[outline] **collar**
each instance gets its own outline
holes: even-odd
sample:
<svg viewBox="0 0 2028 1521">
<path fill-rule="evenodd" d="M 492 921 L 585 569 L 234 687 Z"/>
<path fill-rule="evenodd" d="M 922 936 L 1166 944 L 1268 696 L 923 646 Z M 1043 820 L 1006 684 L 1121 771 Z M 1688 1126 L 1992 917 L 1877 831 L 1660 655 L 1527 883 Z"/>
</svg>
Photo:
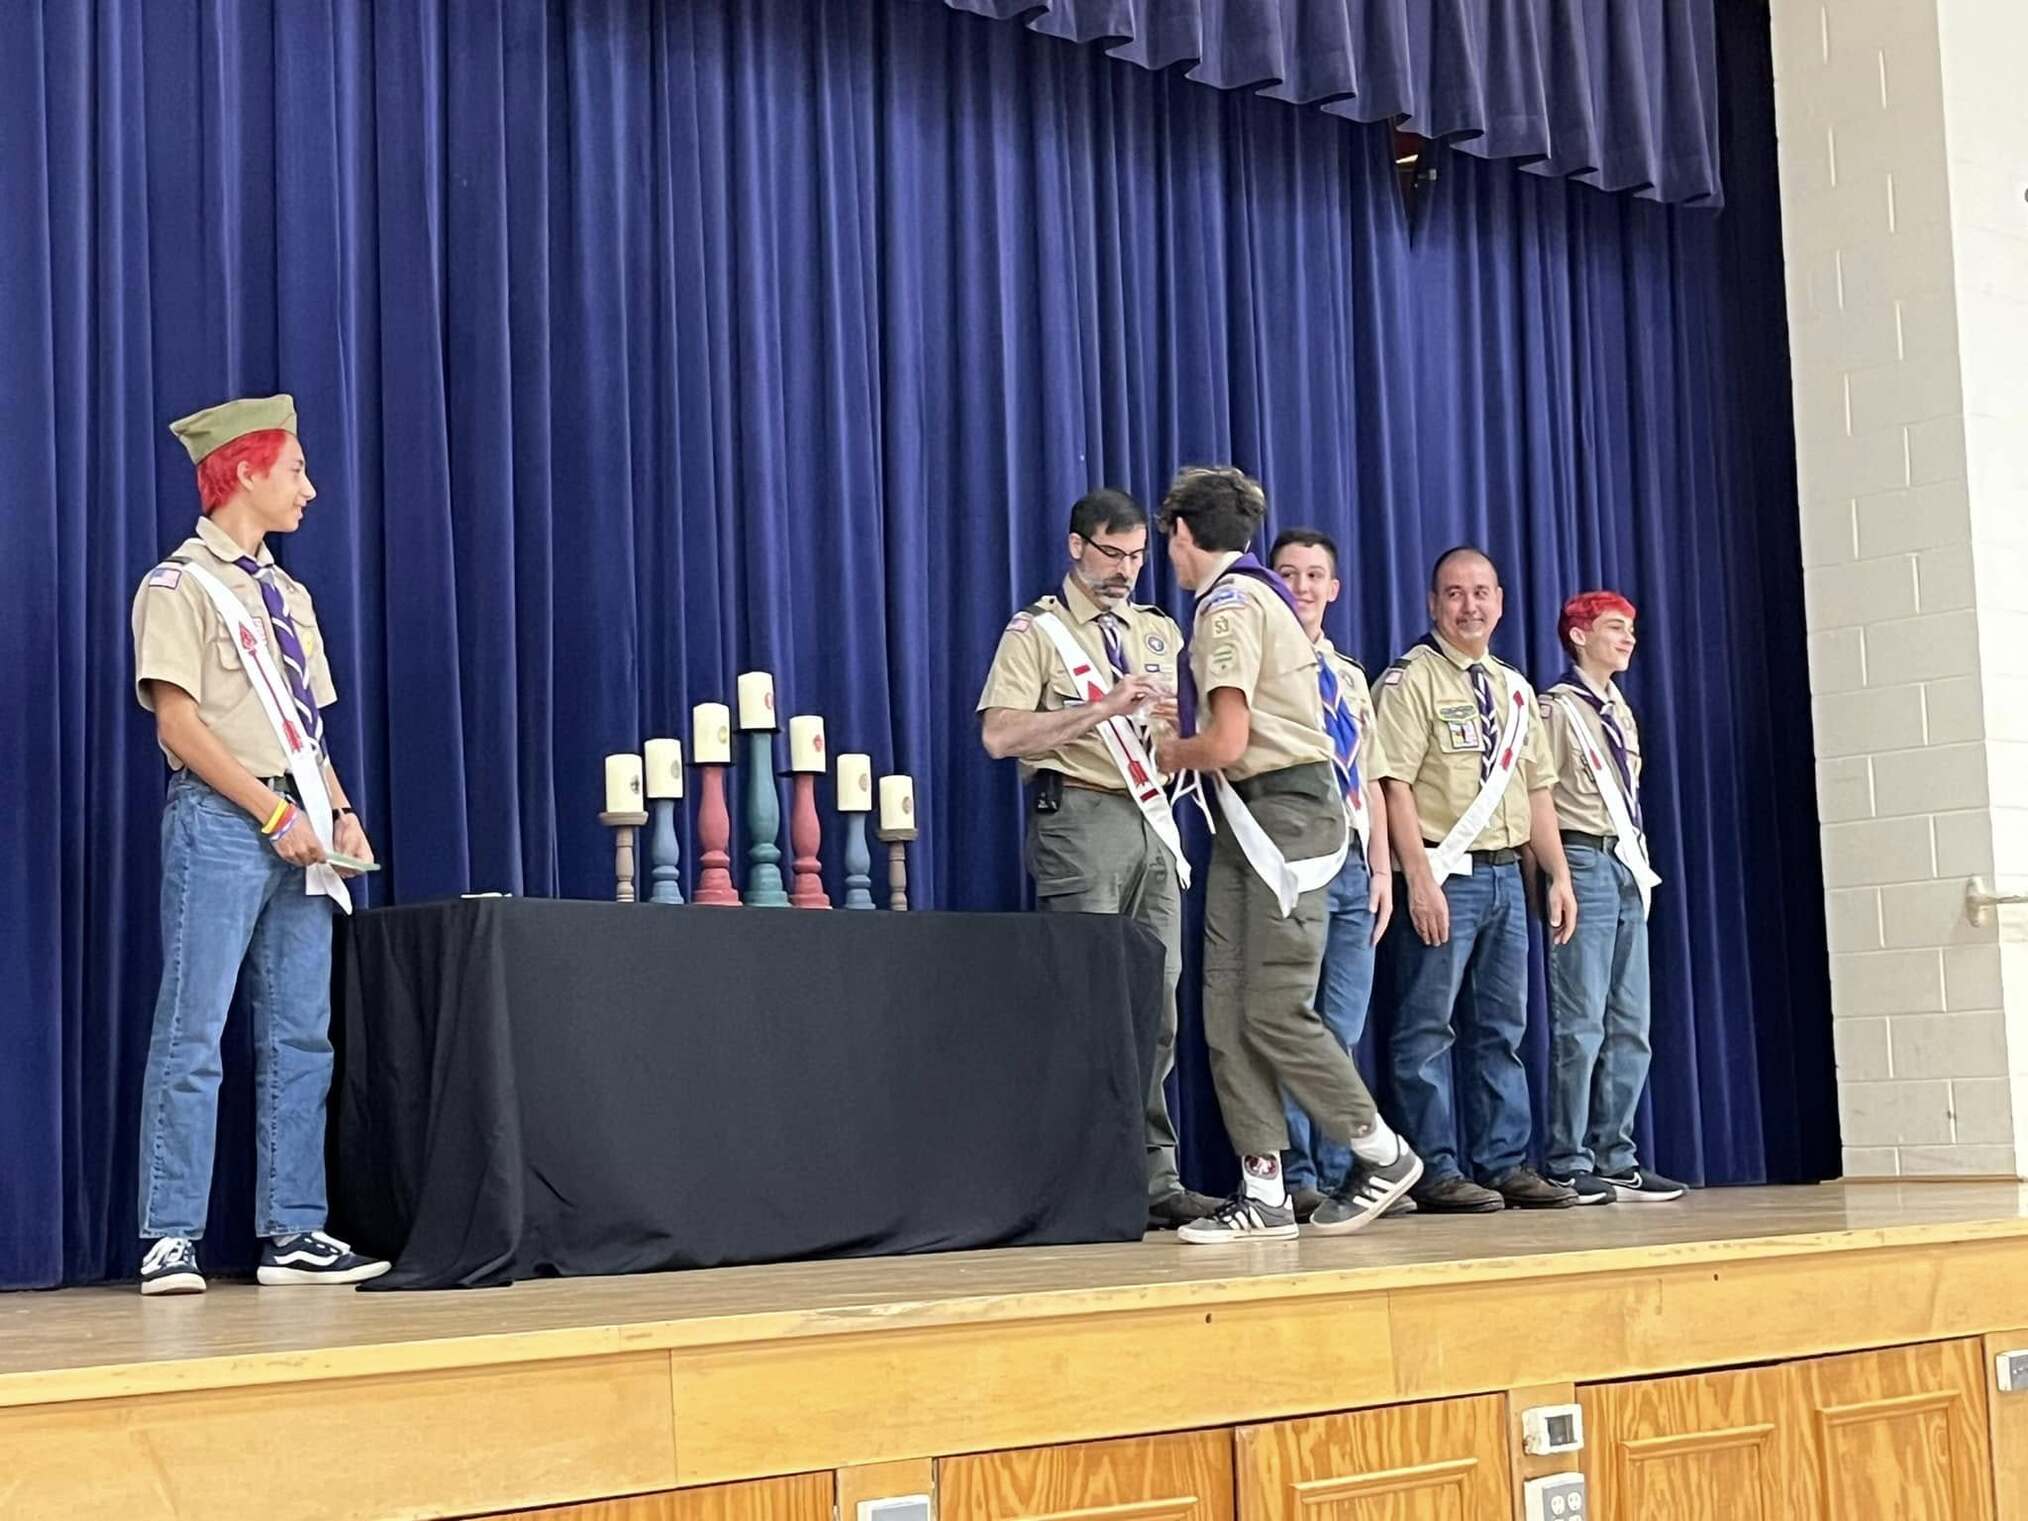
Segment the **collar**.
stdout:
<svg viewBox="0 0 2028 1521">
<path fill-rule="evenodd" d="M 1328 634 L 1320 632 L 1313 644 L 1319 655 L 1327 658 L 1336 659 L 1338 654 Z"/>
<path fill-rule="evenodd" d="M 1604 703 L 1611 705 L 1619 701 L 1619 693 L 1615 682 L 1609 679 L 1602 688 L 1581 667 L 1573 666 L 1573 672 L 1582 684 Z"/>
<path fill-rule="evenodd" d="M 1124 623 L 1128 620 L 1129 609 L 1132 605 L 1130 598 L 1112 608 L 1105 607 L 1089 594 L 1074 574 L 1066 574 L 1063 585 L 1063 603 L 1079 625 L 1088 624 L 1109 610 Z"/>
<path fill-rule="evenodd" d="M 1212 567 L 1195 593 L 1196 597 L 1201 598 L 1213 588 L 1245 551 L 1226 551 L 1212 562 Z"/>
<path fill-rule="evenodd" d="M 1451 663 L 1461 671 L 1468 671 L 1473 664 L 1483 664 L 1490 672 L 1498 663 L 1489 650 L 1484 656 L 1476 657 L 1468 654 L 1449 644 L 1436 630 L 1432 629 L 1429 636 L 1431 644 Z"/>
<path fill-rule="evenodd" d="M 195 535 L 209 551 L 228 564 L 235 564 L 246 554 L 237 542 L 206 515 L 197 524 Z M 273 556 L 263 539 L 254 556 L 258 564 L 265 566 L 273 563 Z"/>
</svg>

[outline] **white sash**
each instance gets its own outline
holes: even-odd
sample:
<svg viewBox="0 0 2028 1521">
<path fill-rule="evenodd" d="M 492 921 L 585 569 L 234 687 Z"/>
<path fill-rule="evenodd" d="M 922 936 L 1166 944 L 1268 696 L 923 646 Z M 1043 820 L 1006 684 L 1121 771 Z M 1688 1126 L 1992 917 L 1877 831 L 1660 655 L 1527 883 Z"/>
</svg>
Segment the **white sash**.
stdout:
<svg viewBox="0 0 2028 1521">
<path fill-rule="evenodd" d="M 1257 875 L 1274 891 L 1282 918 L 1288 918 L 1302 894 L 1328 885 L 1337 875 L 1351 846 L 1352 830 L 1347 827 L 1335 854 L 1288 861 L 1274 841 L 1253 817 L 1246 804 L 1221 771 L 1213 776 L 1220 807 L 1233 831 L 1234 839 Z M 1335 770 L 1332 784 L 1336 790 Z"/>
<path fill-rule="evenodd" d="M 187 559 L 176 562 L 185 573 L 194 576 L 231 632 L 258 700 L 287 759 L 288 770 L 297 787 L 305 820 L 327 852 L 333 847 L 332 809 L 316 747 L 302 733 L 301 724 L 286 721 L 284 711 L 293 711 L 294 704 L 270 651 L 265 631 L 227 587 L 204 568 Z M 320 863 L 305 870 L 306 893 L 328 895 L 341 910 L 350 913 L 351 899 L 343 879 L 332 866 Z"/>
<path fill-rule="evenodd" d="M 1599 753 L 1583 721 L 1575 700 L 1567 693 L 1554 696 L 1564 715 L 1580 755 L 1595 783 L 1614 829 L 1615 841 L 1612 851 L 1634 878 L 1639 889 L 1646 918 L 1651 910 L 1652 890 L 1662 882 L 1650 864 L 1641 832 L 1632 820 L 1630 807 L 1613 764 Z"/>
<path fill-rule="evenodd" d="M 1508 713 L 1496 749 L 1495 761 L 1477 796 L 1438 846 L 1428 851 L 1428 860 L 1438 885 L 1453 875 L 1470 875 L 1472 868 L 1470 845 L 1481 835 L 1502 802 L 1515 769 L 1519 766 L 1533 702 L 1527 683 L 1515 672 L 1508 682 Z"/>
<path fill-rule="evenodd" d="M 1121 716 L 1103 720 L 1096 729 L 1135 804 L 1153 832 L 1174 859 L 1180 888 L 1187 891 L 1191 884 L 1191 873 L 1169 801 L 1161 786 L 1160 774 L 1134 727 Z M 1042 611 L 1034 619 L 1054 645 L 1067 675 L 1086 701 L 1097 701 L 1111 689 L 1111 678 L 1075 639 L 1054 612 Z"/>
</svg>

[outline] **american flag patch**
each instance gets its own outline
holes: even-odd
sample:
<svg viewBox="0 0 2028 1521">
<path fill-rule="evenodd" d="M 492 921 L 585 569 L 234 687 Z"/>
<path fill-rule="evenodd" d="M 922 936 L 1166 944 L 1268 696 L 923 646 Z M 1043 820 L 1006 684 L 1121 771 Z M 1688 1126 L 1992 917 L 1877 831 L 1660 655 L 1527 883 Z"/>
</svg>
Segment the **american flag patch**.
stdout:
<svg viewBox="0 0 2028 1521">
<path fill-rule="evenodd" d="M 181 583 L 182 569 L 176 565 L 164 564 L 156 568 L 147 579 L 146 586 L 173 590 Z"/>
</svg>

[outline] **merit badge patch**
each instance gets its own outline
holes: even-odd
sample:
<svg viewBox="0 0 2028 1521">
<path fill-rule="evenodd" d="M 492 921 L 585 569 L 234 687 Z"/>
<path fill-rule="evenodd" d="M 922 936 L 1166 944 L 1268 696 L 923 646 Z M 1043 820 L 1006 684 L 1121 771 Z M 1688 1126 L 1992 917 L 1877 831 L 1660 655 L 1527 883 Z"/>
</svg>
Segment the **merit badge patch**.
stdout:
<svg viewBox="0 0 2028 1521">
<path fill-rule="evenodd" d="M 165 564 L 156 568 L 147 579 L 147 586 L 165 589 L 175 589 L 180 583 L 183 571 L 179 566 Z"/>
</svg>

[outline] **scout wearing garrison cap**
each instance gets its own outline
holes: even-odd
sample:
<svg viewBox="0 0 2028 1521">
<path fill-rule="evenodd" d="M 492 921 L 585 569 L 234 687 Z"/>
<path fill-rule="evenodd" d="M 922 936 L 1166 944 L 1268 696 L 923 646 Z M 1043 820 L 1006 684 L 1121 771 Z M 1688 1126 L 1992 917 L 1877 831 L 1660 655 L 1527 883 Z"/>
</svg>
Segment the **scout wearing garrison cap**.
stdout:
<svg viewBox="0 0 2028 1521">
<path fill-rule="evenodd" d="M 1617 592 L 1595 591 L 1570 598 L 1559 620 L 1559 635 L 1573 664 L 1542 696 L 1539 714 L 1556 769 L 1555 810 L 1578 907 L 1577 933 L 1549 949 L 1551 1051 L 1549 1148 L 1544 1160 L 1551 1177 L 1574 1188 L 1580 1204 L 1667 1202 L 1682 1197 L 1683 1185 L 1639 1165 L 1633 1135 L 1636 1109 L 1647 1078 L 1651 1054 L 1647 919 L 1652 892 L 1660 880 L 1649 863 L 1641 806 L 1642 748 L 1639 726 L 1615 678 L 1627 671 L 1635 646 L 1635 607 Z"/>
<path fill-rule="evenodd" d="M 1242 1165 L 1241 1190 L 1212 1216 L 1183 1226 L 1180 1238 L 1192 1245 L 1295 1236 L 1299 1229 L 1280 1163 L 1289 1139 L 1283 1092 L 1357 1160 L 1349 1178 L 1311 1215 L 1310 1226 L 1327 1234 L 1357 1230 L 1380 1216 L 1415 1183 L 1423 1165 L 1380 1118 L 1352 1060 L 1312 1006 L 1324 950 L 1327 890 L 1349 846 L 1348 770 L 1358 740 L 1326 726 L 1326 702 L 1336 709 L 1337 670 L 1319 656 L 1283 582 L 1246 551 L 1267 506 L 1260 486 L 1235 468 L 1221 467 L 1181 471 L 1165 496 L 1160 521 L 1180 583 L 1198 593 L 1180 721 L 1184 737 L 1164 738 L 1157 753 L 1162 768 L 1210 777 L 1219 813 L 1204 902 L 1204 1025 L 1221 1112 Z M 1193 709 L 1202 694 L 1204 723 Z"/>
<path fill-rule="evenodd" d="M 1181 926 L 1180 889 L 1187 884 L 1187 864 L 1138 716 L 1175 688 L 1182 633 L 1166 612 L 1127 600 L 1145 559 L 1148 526 L 1143 508 L 1127 493 L 1102 488 L 1074 504 L 1067 543 L 1071 564 L 1058 596 L 1045 596 L 1018 612 L 1003 632 L 978 703 L 985 749 L 996 758 L 1017 757 L 1030 799 L 1025 858 L 1043 911 L 1126 913 L 1155 932 L 1165 945 L 1163 1015 L 1145 1105 L 1150 1227 L 1172 1229 L 1209 1211 L 1216 1201 L 1183 1189 L 1176 1169 L 1176 1135 L 1167 1105 L 1165 1081 L 1173 1063 Z"/>
<path fill-rule="evenodd" d="M 132 606 L 136 697 L 156 718 L 158 741 L 172 771 L 162 834 L 163 973 L 145 1074 L 140 1131 L 141 1288 L 144 1295 L 200 1292 L 206 1287 L 196 1259 L 210 1193 L 222 1032 L 244 966 L 257 1060 L 257 1231 L 264 1239 L 260 1283 L 355 1283 L 388 1270 L 325 1234 L 324 1110 L 333 1068 L 328 1037 L 332 910 L 350 907 L 344 877 L 326 855 L 370 865 L 372 849 L 329 760 L 322 710 L 336 700 L 322 636 L 309 592 L 274 563 L 265 536 L 294 532 L 313 497 L 290 396 L 227 401 L 170 424 L 195 465 L 204 515 L 192 536 L 145 576 Z"/>
<path fill-rule="evenodd" d="M 1556 773 L 1528 683 L 1487 649 L 1505 604 L 1496 570 L 1483 552 L 1462 545 L 1438 558 L 1429 599 L 1434 631 L 1388 669 L 1376 690 L 1390 833 L 1401 880 L 1394 923 L 1382 948 L 1382 978 L 1395 1003 L 1391 1058 L 1401 1126 L 1429 1167 L 1414 1196 L 1422 1209 L 1447 1213 L 1575 1204 L 1573 1190 L 1544 1180 L 1524 1163 L 1530 1138 L 1529 1094 L 1519 1049 L 1526 1022 L 1527 917 L 1519 853 L 1529 845 L 1547 876 L 1551 938 L 1568 938 L 1576 914 L 1550 796 Z M 1456 1151 L 1452 1048 L 1460 1040 L 1470 1164 L 1477 1181 L 1464 1175 Z"/>
</svg>

